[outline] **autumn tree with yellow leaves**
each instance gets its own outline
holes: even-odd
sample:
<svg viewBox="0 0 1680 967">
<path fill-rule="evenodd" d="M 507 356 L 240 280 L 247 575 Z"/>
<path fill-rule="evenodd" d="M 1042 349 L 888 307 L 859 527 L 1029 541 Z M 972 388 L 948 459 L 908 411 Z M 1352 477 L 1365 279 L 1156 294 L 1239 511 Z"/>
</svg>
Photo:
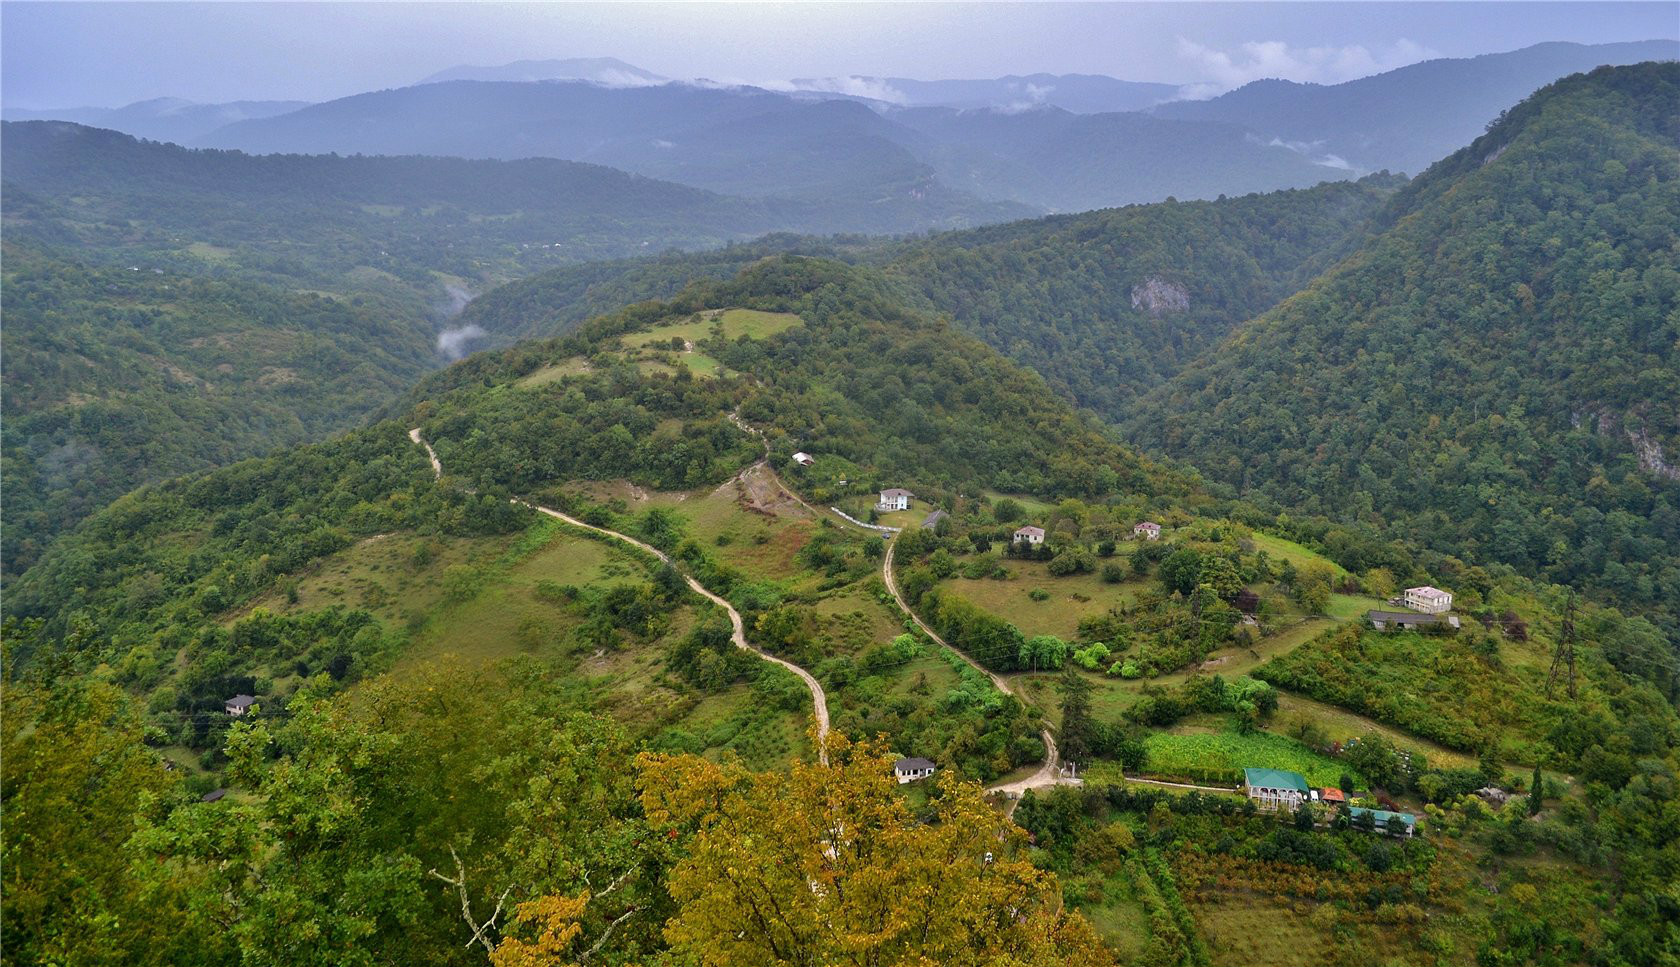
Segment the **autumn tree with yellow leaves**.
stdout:
<svg viewBox="0 0 1680 967">
<path fill-rule="evenodd" d="M 694 756 L 641 755 L 642 803 L 649 827 L 681 847 L 665 884 L 678 908 L 664 929 L 675 954 L 712 967 L 762 967 L 779 964 L 935 965 L 939 964 L 1051 965 L 1081 967 L 1114 963 L 1084 918 L 1064 911 L 1054 875 L 1034 868 L 1024 857 L 1025 834 L 985 802 L 980 788 L 948 774 L 939 781 L 923 814 L 915 814 L 897 790 L 885 744 L 829 739 L 830 766 L 801 762 L 787 772 L 755 773 L 735 764 L 717 764 Z"/>
</svg>

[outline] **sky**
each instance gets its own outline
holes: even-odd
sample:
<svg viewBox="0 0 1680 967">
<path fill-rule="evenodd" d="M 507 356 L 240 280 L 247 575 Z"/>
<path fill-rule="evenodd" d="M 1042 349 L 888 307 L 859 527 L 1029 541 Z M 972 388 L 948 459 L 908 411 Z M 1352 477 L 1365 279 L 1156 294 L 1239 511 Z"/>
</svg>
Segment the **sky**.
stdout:
<svg viewBox="0 0 1680 967">
<path fill-rule="evenodd" d="M 47 3 L 0 1 L 0 102 L 10 107 L 114 106 L 165 95 L 203 102 L 255 99 L 322 100 L 411 83 L 450 66 L 553 58 L 614 56 L 666 77 L 763 84 L 795 78 L 871 75 L 928 79 L 1075 72 L 1187 85 L 1203 96 L 1263 77 L 1334 83 L 1428 59 L 1509 50 L 1552 39 L 1591 43 L 1680 37 L 1680 4 L 1668 2 L 1320 3 L 428 3 Z"/>
</svg>

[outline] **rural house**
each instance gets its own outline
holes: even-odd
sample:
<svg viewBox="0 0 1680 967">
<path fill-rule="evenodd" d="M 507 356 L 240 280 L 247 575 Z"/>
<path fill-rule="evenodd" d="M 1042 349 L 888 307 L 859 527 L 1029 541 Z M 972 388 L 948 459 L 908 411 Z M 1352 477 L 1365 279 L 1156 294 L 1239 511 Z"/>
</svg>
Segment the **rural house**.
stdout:
<svg viewBox="0 0 1680 967">
<path fill-rule="evenodd" d="M 1349 812 L 1355 819 L 1367 815 L 1371 818 L 1375 830 L 1409 838 L 1415 834 L 1416 818 L 1413 814 L 1377 809 L 1369 809 L 1361 807 L 1351 807 Z"/>
<path fill-rule="evenodd" d="M 227 714 L 233 716 L 243 716 L 257 700 L 254 696 L 243 694 L 238 694 L 227 700 L 224 705 L 224 709 Z"/>
<path fill-rule="evenodd" d="M 883 511 L 896 511 L 907 510 L 914 495 L 910 491 L 900 488 L 890 488 L 880 492 L 877 509 Z"/>
<path fill-rule="evenodd" d="M 1292 771 L 1261 768 L 1244 768 L 1244 792 L 1262 808 L 1292 810 L 1309 797 L 1309 787 L 1303 775 Z"/>
<path fill-rule="evenodd" d="M 1153 541 L 1159 540 L 1162 527 L 1157 523 L 1146 521 L 1135 525 L 1133 529 L 1133 537 Z"/>
<path fill-rule="evenodd" d="M 1453 597 L 1450 593 L 1430 586 L 1408 588 L 1404 593 L 1404 601 L 1406 606 L 1420 612 L 1428 614 L 1439 614 L 1451 610 Z"/>
<path fill-rule="evenodd" d="M 1039 545 L 1043 543 L 1045 538 L 1045 530 L 1031 525 L 1018 528 L 1013 535 L 1013 543 L 1025 543 L 1033 545 Z"/>
<path fill-rule="evenodd" d="M 899 784 L 905 784 L 923 779 L 931 776 L 936 768 L 935 764 L 928 759 L 917 757 L 898 759 L 894 765 L 894 776 Z"/>
<path fill-rule="evenodd" d="M 1347 803 L 1347 797 L 1342 789 L 1334 787 L 1326 787 L 1314 791 L 1314 798 L 1321 802 L 1332 805 L 1340 805 Z"/>
<path fill-rule="evenodd" d="M 795 463 L 801 466 L 808 467 L 813 465 L 815 461 L 812 455 L 803 451 L 793 453 L 791 460 Z"/>
<path fill-rule="evenodd" d="M 935 510 L 926 517 L 919 526 L 923 529 L 933 530 L 937 527 L 940 521 L 948 519 L 949 515 L 943 510 Z"/>
<path fill-rule="evenodd" d="M 1396 612 L 1372 610 L 1367 613 L 1366 618 L 1375 630 L 1382 631 L 1417 630 L 1439 626 L 1446 626 L 1456 630 L 1461 626 L 1457 616 L 1434 614 L 1420 614 L 1408 612 Z"/>
</svg>

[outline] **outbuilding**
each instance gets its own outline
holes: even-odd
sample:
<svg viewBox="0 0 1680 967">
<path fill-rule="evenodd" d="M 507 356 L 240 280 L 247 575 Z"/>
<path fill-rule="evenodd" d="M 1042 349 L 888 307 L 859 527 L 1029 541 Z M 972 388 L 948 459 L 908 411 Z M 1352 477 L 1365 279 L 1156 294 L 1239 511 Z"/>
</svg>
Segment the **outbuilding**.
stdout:
<svg viewBox="0 0 1680 967">
<path fill-rule="evenodd" d="M 899 784 L 906 784 L 930 777 L 936 770 L 935 764 L 928 759 L 916 757 L 898 759 L 894 765 L 894 776 Z"/>
</svg>

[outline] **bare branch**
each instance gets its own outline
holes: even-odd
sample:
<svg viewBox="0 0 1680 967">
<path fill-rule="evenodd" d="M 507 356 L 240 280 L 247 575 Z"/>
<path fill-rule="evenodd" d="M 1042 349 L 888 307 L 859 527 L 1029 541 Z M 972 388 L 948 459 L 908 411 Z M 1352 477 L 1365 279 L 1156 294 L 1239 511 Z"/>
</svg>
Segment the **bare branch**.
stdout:
<svg viewBox="0 0 1680 967">
<path fill-rule="evenodd" d="M 592 946 L 579 957 L 579 963 L 585 963 L 602 948 L 615 929 L 637 911 L 638 907 L 631 907 L 611 922 Z"/>
</svg>

